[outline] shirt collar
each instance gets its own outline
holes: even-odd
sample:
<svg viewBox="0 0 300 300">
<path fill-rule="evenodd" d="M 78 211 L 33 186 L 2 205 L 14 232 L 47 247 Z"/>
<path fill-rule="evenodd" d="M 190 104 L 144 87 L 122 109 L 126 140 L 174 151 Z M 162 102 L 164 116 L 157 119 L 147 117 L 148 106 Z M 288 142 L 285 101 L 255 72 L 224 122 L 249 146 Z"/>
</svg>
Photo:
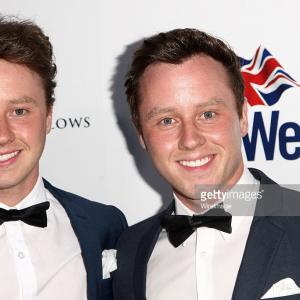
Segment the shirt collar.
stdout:
<svg viewBox="0 0 300 300">
<path fill-rule="evenodd" d="M 36 182 L 36 183 L 31 191 L 23 200 L 13 207 L 5 205 L 4 203 L 0 203 L 0 208 L 3 208 L 8 210 L 11 209 L 22 209 L 42 202 L 47 201 L 46 197 L 44 184 L 42 179 L 40 175 Z"/>
</svg>

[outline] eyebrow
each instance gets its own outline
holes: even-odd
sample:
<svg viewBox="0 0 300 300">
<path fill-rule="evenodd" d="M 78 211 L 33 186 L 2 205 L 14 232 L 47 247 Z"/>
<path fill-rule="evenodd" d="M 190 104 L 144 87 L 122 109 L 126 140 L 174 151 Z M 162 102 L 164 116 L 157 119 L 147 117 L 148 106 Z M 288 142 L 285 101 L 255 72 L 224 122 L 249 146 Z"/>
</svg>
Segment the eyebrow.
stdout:
<svg viewBox="0 0 300 300">
<path fill-rule="evenodd" d="M 174 108 L 168 107 L 164 108 L 154 107 L 151 111 L 147 113 L 146 118 L 146 120 L 149 120 L 154 117 L 161 114 L 174 112 L 175 110 Z"/>
<path fill-rule="evenodd" d="M 218 105 L 227 106 L 224 100 L 218 98 L 214 98 L 212 99 L 207 101 L 203 103 L 197 105 L 197 107 L 204 107 L 212 105 Z"/>
<path fill-rule="evenodd" d="M 171 107 L 159 108 L 161 107 L 155 107 L 149 112 L 148 112 L 146 116 L 146 120 L 149 120 L 154 117 L 161 114 L 167 113 L 171 113 L 176 111 L 177 110 Z M 216 98 L 215 98 L 202 103 L 201 103 L 195 106 L 198 108 L 201 108 L 213 105 L 221 105 L 226 107 L 227 106 L 224 100 Z"/>
<path fill-rule="evenodd" d="M 10 100 L 10 103 L 13 104 L 25 104 L 23 103 L 34 104 L 36 107 L 37 105 L 37 101 L 34 99 L 30 97 L 26 96 L 19 98 Z"/>
</svg>

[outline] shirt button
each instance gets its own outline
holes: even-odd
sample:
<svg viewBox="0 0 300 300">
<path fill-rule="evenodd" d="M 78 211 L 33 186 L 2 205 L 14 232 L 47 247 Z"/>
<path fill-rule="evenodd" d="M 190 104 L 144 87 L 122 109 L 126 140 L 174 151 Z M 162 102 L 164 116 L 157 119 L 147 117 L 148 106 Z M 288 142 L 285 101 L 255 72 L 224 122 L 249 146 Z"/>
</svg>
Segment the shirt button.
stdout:
<svg viewBox="0 0 300 300">
<path fill-rule="evenodd" d="M 19 252 L 18 253 L 18 257 L 21 259 L 23 259 L 25 256 L 23 252 L 21 251 Z"/>
</svg>

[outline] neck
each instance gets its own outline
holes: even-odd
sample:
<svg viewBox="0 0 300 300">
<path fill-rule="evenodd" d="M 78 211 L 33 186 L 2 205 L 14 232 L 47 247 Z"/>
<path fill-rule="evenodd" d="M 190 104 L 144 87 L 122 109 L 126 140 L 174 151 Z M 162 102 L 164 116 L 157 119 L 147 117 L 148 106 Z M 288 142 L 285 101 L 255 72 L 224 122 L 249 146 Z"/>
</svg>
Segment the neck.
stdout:
<svg viewBox="0 0 300 300">
<path fill-rule="evenodd" d="M 6 205 L 11 207 L 15 206 L 21 202 L 33 189 L 37 181 L 38 176 L 30 185 L 26 184 L 26 185 L 21 184 L 16 187 L 0 189 L 0 202 Z"/>
<path fill-rule="evenodd" d="M 178 200 L 186 207 L 190 210 L 193 212 L 191 213 L 201 214 L 207 211 L 218 204 L 219 202 L 220 204 L 220 199 L 214 198 L 212 199 L 202 200 L 188 199 L 190 200 L 185 199 L 181 199 L 178 194 L 177 196 Z M 205 192 L 208 193 L 210 192 Z"/>
</svg>

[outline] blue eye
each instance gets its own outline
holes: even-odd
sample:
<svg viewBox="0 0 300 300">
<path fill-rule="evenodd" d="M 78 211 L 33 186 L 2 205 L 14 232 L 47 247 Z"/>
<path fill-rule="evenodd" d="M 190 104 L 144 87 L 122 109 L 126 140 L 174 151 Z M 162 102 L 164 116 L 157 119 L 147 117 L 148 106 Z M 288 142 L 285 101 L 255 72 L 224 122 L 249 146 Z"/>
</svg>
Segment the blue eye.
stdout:
<svg viewBox="0 0 300 300">
<path fill-rule="evenodd" d="M 211 111 L 208 111 L 203 113 L 203 118 L 207 120 L 210 119 L 212 119 L 215 115 L 215 113 Z"/>
<path fill-rule="evenodd" d="M 15 111 L 14 111 L 17 116 L 21 116 L 25 114 L 26 112 L 26 110 L 21 108 L 19 109 L 15 109 Z"/>
<path fill-rule="evenodd" d="M 165 118 L 160 122 L 164 125 L 172 125 L 174 120 L 171 118 Z"/>
</svg>

